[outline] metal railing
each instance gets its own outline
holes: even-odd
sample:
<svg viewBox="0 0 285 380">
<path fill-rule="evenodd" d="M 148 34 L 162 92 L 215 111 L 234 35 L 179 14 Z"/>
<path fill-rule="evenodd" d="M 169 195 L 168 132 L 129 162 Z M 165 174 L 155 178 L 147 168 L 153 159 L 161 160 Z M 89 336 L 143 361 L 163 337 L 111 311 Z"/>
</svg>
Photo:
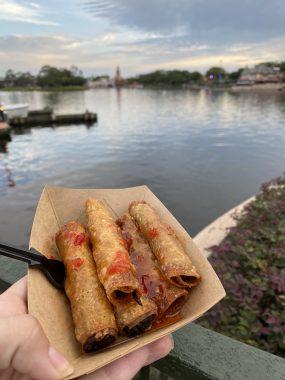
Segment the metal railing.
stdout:
<svg viewBox="0 0 285 380">
<path fill-rule="evenodd" d="M 177 380 L 204 380 L 208 379 L 215 380 L 285 380 L 285 359 L 268 353 L 215 332 L 204 328 L 196 324 L 190 324 L 173 334 L 175 343 L 173 351 L 165 358 L 158 361 L 152 364 L 155 368 Z M 144 368 L 140 374 L 140 379 L 147 380 L 150 378 L 148 369 Z"/>
<path fill-rule="evenodd" d="M 6 290 L 10 285 L 10 284 L 5 281 L 4 281 L 0 279 L 0 294 Z"/>
</svg>

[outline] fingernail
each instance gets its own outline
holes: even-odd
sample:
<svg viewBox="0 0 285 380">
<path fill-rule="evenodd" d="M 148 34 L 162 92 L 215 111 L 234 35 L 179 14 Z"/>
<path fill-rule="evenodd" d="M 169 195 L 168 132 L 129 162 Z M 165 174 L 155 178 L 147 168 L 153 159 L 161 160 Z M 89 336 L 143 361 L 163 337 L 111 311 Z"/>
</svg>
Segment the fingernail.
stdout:
<svg viewBox="0 0 285 380">
<path fill-rule="evenodd" d="M 59 373 L 61 378 L 71 375 L 74 371 L 73 367 L 70 364 L 61 353 L 60 353 L 52 347 L 50 347 L 49 350 L 48 355 L 49 353 L 49 357 L 53 365 Z"/>
</svg>

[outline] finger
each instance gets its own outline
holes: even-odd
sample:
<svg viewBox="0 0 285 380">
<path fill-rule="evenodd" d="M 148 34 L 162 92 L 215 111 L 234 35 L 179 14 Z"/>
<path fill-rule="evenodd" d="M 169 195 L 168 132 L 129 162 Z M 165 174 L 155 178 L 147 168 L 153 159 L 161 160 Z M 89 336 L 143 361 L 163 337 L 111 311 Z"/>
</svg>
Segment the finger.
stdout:
<svg viewBox="0 0 285 380">
<path fill-rule="evenodd" d="M 0 370 L 0 380 L 12 379 L 14 380 L 13 376 L 15 375 L 15 371 L 11 368 L 4 370 Z"/>
<path fill-rule="evenodd" d="M 22 374 L 16 371 L 11 368 L 10 369 L 2 371 L 0 371 L 0 380 L 31 380 L 31 378 L 27 375 Z"/>
<path fill-rule="evenodd" d="M 173 347 L 173 340 L 171 336 L 167 336 L 156 341 L 131 353 L 100 369 L 93 374 L 84 377 L 82 380 L 107 380 L 111 379 L 122 380 L 131 380 L 140 369 L 144 366 L 148 365 L 153 362 L 160 359 L 165 356 L 170 352 Z"/>
<path fill-rule="evenodd" d="M 25 276 L 22 278 L 14 284 L 9 288 L 2 294 L 13 294 L 20 298 L 25 302 L 27 302 L 27 276 Z"/>
<path fill-rule="evenodd" d="M 168 355 L 173 348 L 174 347 L 174 343 L 172 335 L 170 335 L 156 341 L 151 344 L 148 350 L 148 357 L 146 358 L 144 366 L 148 365 Z"/>
<path fill-rule="evenodd" d="M 36 319 L 28 315 L 22 315 L 5 318 L 0 318 L 0 370 L 11 368 L 20 373 L 27 375 L 31 378 L 36 379 L 50 379 L 48 380 L 58 379 L 70 375 L 73 371 L 69 364 L 63 356 L 50 347 L 49 343 L 40 325 Z"/>
<path fill-rule="evenodd" d="M 26 276 L 20 280 L 13 285 L 3 293 L 0 297 L 0 317 L 5 317 L 22 314 L 27 314 L 27 278 Z"/>
</svg>

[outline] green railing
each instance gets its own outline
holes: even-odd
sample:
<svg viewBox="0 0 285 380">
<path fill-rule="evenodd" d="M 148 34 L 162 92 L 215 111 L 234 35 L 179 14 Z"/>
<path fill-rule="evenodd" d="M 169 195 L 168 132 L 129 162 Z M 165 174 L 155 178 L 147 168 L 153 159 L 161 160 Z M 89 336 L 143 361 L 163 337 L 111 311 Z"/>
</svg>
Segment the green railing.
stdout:
<svg viewBox="0 0 285 380">
<path fill-rule="evenodd" d="M 174 337 L 175 345 L 173 351 L 165 358 L 154 363 L 152 366 L 158 369 L 164 374 L 178 380 L 204 380 L 208 379 L 215 380 L 285 380 L 285 360 L 281 358 L 237 341 L 202 327 L 196 324 L 191 324 L 174 333 Z M 141 380 L 152 380 L 150 374 L 150 367 L 144 367 L 141 371 L 138 377 Z M 0 292 L 5 290 L 9 285 L 7 282 L 0 280 Z"/>
<path fill-rule="evenodd" d="M 281 358 L 235 340 L 202 327 L 196 324 L 191 324 L 173 334 L 175 343 L 174 350 L 165 358 L 153 364 L 159 370 L 175 379 L 184 380 L 203 380 L 207 379 L 224 380 L 285 380 L 285 360 Z"/>
<path fill-rule="evenodd" d="M 5 281 L 4 281 L 0 279 L 0 294 L 6 290 L 10 285 L 10 284 Z"/>
</svg>

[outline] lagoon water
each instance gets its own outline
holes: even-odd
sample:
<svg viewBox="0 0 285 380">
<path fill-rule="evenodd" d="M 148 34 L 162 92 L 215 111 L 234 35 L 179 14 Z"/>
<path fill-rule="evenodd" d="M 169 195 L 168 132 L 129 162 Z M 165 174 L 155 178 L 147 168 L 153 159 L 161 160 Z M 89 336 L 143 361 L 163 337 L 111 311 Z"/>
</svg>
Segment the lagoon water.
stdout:
<svg viewBox="0 0 285 380">
<path fill-rule="evenodd" d="M 0 142 L 0 240 L 23 246 L 27 245 L 30 230 L 36 205 L 42 189 L 46 183 L 70 187 L 85 188 L 125 187 L 146 184 L 151 188 L 193 236 L 202 228 L 230 208 L 257 192 L 261 183 L 283 173 L 285 166 L 285 95 L 262 93 L 234 93 L 218 91 L 154 90 L 102 89 L 85 91 L 58 93 L 39 92 L 13 93 L 0 93 L 0 103 L 30 103 L 30 109 L 39 109 L 46 106 L 54 107 L 56 113 L 70 113 L 83 112 L 87 109 L 98 113 L 98 123 L 91 127 L 76 125 L 52 127 L 38 127 L 13 132 L 9 143 Z M 24 265 L 0 259 L 0 278 L 11 281 L 25 273 Z"/>
</svg>

